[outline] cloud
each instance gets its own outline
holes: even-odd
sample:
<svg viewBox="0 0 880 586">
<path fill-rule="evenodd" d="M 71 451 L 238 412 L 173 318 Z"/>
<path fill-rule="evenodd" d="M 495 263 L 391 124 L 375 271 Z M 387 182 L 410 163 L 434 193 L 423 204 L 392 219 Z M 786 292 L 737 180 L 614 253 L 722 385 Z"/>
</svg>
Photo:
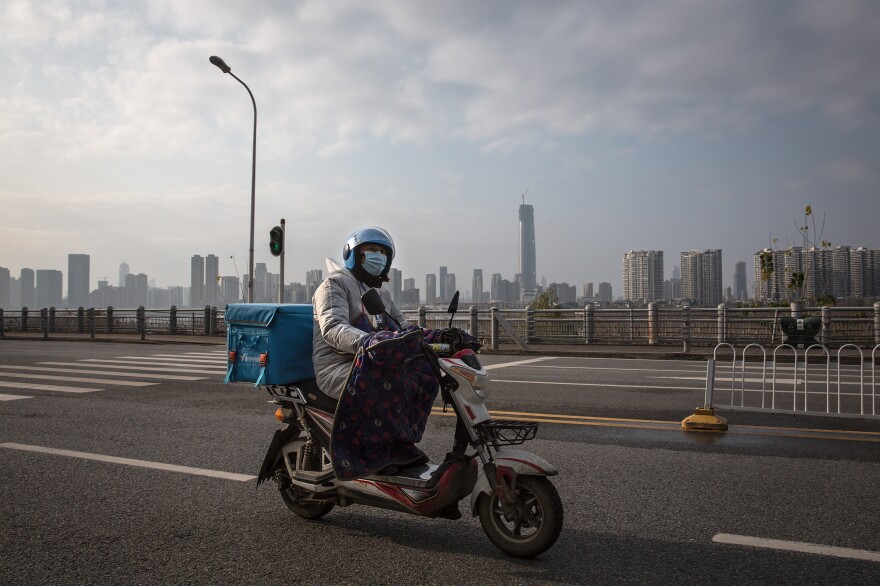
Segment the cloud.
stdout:
<svg viewBox="0 0 880 586">
<path fill-rule="evenodd" d="M 260 133 L 264 156 L 339 155 L 370 139 L 409 144 L 464 139 L 490 151 L 540 143 L 548 137 L 614 133 L 636 136 L 703 135 L 748 129 L 774 113 L 814 109 L 846 127 L 876 122 L 880 83 L 874 72 L 880 11 L 871 1 L 708 3 L 696 0 L 676 0 L 667 3 L 557 2 L 551 6 L 528 2 L 370 3 L 280 2 L 154 1 L 144 6 L 123 2 L 25 2 L 12 0 L 0 11 L 0 28 L 7 32 L 0 44 L 13 58 L 0 69 L 9 84 L 0 93 L 3 153 L 48 139 L 62 156 L 167 156 L 196 151 L 210 154 L 219 140 L 242 144 L 248 139 L 247 95 L 206 62 L 209 54 L 221 54 L 255 92 L 262 122 Z"/>
<path fill-rule="evenodd" d="M 851 158 L 846 158 L 829 162 L 821 167 L 821 171 L 826 175 L 840 182 L 850 184 L 868 184 L 872 182 L 876 182 L 880 177 L 877 172 L 867 161 Z"/>
</svg>

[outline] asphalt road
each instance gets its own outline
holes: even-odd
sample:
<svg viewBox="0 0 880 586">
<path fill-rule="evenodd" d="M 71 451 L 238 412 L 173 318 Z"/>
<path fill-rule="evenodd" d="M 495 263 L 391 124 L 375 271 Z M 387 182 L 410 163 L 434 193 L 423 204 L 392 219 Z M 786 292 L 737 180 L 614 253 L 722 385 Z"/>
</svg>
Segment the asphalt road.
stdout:
<svg viewBox="0 0 880 586">
<path fill-rule="evenodd" d="M 669 583 L 878 584 L 880 575 L 880 540 L 880 424 L 877 420 L 824 418 L 734 411 L 722 413 L 732 422 L 728 433 L 683 432 L 679 423 L 703 400 L 705 365 L 695 362 L 504 356 L 484 356 L 494 381 L 490 408 L 504 417 L 543 420 L 537 439 L 524 446 L 556 465 L 562 473 L 553 479 L 565 507 L 565 524 L 557 545 L 535 560 L 519 561 L 496 551 L 469 514 L 457 521 L 426 519 L 364 507 L 337 508 L 320 522 L 307 522 L 288 513 L 275 489 L 234 475 L 255 476 L 276 424 L 265 393 L 246 384 L 222 385 L 224 355 L 218 347 L 0 340 L 0 584 L 230 584 Z M 439 413 L 430 420 L 422 448 L 438 460 L 451 447 L 452 419 Z M 804 543 L 824 546 L 797 553 Z"/>
</svg>

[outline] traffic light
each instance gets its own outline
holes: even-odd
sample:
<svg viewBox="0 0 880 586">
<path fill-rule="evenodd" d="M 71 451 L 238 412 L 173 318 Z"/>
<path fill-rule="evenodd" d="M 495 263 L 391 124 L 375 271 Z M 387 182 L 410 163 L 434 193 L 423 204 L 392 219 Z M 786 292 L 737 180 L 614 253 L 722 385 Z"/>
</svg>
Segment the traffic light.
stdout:
<svg viewBox="0 0 880 586">
<path fill-rule="evenodd" d="M 275 226 L 270 231 L 270 251 L 273 256 L 279 256 L 283 253 L 284 247 L 284 232 L 280 226 Z"/>
</svg>

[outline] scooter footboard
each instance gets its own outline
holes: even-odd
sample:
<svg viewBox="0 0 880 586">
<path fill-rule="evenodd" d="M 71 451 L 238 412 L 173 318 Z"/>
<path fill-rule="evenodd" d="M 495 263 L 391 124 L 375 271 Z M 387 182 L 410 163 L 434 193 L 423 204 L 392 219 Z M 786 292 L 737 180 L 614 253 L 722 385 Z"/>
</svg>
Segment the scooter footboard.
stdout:
<svg viewBox="0 0 880 586">
<path fill-rule="evenodd" d="M 538 456 L 523 450 L 503 449 L 496 452 L 494 456 L 494 461 L 496 468 L 500 472 L 507 470 L 517 475 L 552 476 L 557 475 L 558 471 L 554 466 Z M 472 515 L 477 516 L 477 504 L 481 494 L 492 495 L 492 487 L 483 469 L 481 468 L 477 481 L 471 494 L 471 507 Z"/>
</svg>

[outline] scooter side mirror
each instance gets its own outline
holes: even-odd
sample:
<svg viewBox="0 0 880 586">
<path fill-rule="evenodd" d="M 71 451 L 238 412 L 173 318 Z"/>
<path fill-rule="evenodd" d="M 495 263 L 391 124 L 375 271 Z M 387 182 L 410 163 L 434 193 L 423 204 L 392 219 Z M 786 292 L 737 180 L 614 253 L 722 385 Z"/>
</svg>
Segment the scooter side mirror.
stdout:
<svg viewBox="0 0 880 586">
<path fill-rule="evenodd" d="M 370 288 L 362 295 L 361 300 L 365 308 L 370 315 L 379 315 L 384 313 L 386 309 L 384 304 L 377 289 Z"/>
<path fill-rule="evenodd" d="M 459 300 L 459 291 L 456 291 L 451 301 L 449 307 L 448 305 L 447 313 L 454 314 L 457 312 Z"/>
</svg>

